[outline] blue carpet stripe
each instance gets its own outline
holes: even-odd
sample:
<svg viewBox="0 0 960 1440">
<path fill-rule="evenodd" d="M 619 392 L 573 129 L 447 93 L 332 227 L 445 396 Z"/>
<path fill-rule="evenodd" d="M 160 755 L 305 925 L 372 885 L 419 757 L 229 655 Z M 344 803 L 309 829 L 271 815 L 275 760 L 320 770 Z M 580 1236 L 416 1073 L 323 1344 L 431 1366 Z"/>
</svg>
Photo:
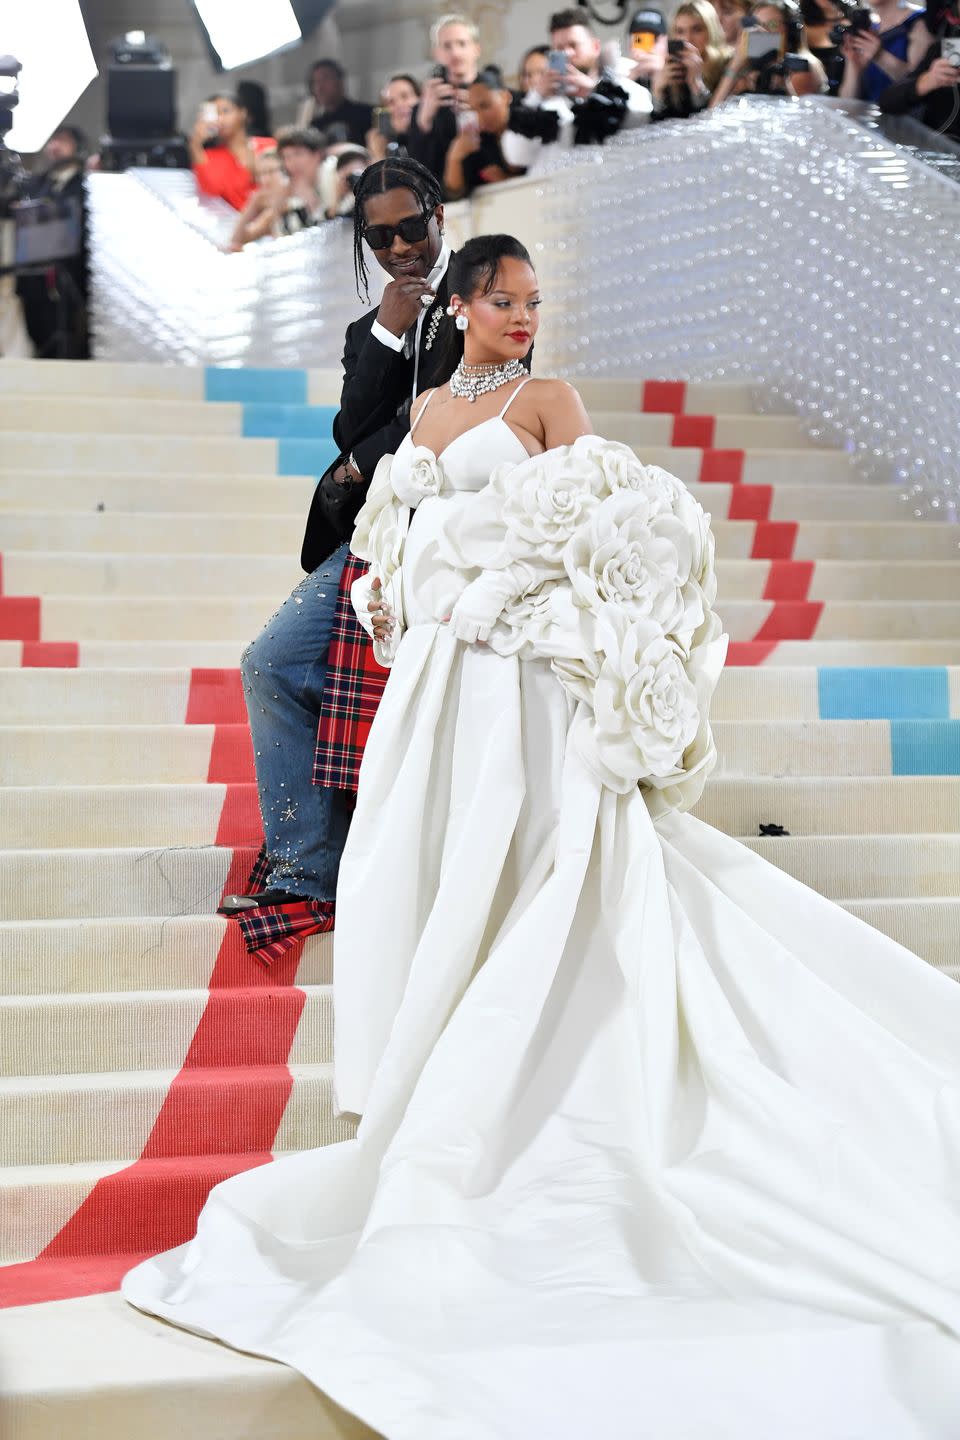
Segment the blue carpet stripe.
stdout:
<svg viewBox="0 0 960 1440">
<path fill-rule="evenodd" d="M 337 406 L 313 406 L 293 404 L 259 403 L 245 403 L 243 409 L 243 424 L 242 433 L 244 437 L 256 437 L 330 440 L 332 433 L 332 425 L 337 412 Z"/>
<path fill-rule="evenodd" d="M 892 775 L 960 775 L 960 720 L 891 720 Z"/>
<path fill-rule="evenodd" d="M 321 476 L 336 459 L 338 455 L 338 448 L 332 439 L 281 438 L 278 442 L 278 458 L 277 473 L 282 476 L 290 475 Z"/>
<path fill-rule="evenodd" d="M 819 712 L 821 719 L 915 719 L 944 720 L 949 718 L 949 692 L 947 669 L 942 667 L 874 667 L 868 668 L 824 667 L 818 669 Z"/>
<path fill-rule="evenodd" d="M 229 401 L 245 403 L 274 403 L 304 406 L 307 401 L 308 376 L 306 370 L 282 370 L 278 369 L 207 367 L 205 374 L 205 397 L 207 401 Z"/>
</svg>

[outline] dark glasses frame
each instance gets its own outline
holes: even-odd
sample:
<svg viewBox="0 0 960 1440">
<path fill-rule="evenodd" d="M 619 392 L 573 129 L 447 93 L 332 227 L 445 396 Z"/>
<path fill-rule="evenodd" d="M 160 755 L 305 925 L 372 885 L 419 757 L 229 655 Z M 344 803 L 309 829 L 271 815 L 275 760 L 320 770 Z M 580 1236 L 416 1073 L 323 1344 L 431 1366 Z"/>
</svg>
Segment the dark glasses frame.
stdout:
<svg viewBox="0 0 960 1440">
<path fill-rule="evenodd" d="M 361 232 L 364 240 L 371 250 L 389 249 L 397 235 L 407 244 L 417 244 L 426 239 L 432 215 L 407 216 L 395 226 L 385 225 L 366 225 Z"/>
</svg>

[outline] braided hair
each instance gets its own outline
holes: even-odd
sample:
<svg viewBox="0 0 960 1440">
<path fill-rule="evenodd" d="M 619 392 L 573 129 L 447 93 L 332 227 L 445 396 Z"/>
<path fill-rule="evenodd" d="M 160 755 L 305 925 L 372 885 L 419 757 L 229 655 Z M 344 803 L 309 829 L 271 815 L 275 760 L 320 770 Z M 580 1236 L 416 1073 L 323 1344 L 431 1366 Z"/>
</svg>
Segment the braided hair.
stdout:
<svg viewBox="0 0 960 1440">
<path fill-rule="evenodd" d="M 407 156 L 396 156 L 372 163 L 360 174 L 355 190 L 354 225 L 354 269 L 358 296 L 362 294 L 369 302 L 369 277 L 366 265 L 362 235 L 365 224 L 365 203 L 371 196 L 402 188 L 411 191 L 419 201 L 424 218 L 428 218 L 443 201 L 441 186 L 435 177 L 423 164 Z"/>
</svg>

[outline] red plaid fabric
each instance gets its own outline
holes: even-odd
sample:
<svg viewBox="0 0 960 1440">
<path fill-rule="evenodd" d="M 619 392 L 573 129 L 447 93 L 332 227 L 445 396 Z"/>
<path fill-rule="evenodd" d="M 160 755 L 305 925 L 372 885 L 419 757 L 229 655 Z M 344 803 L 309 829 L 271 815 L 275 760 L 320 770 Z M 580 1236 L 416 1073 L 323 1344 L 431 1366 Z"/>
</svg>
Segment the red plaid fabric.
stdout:
<svg viewBox="0 0 960 1440">
<path fill-rule="evenodd" d="M 248 953 L 268 966 L 279 958 L 290 948 L 308 936 L 333 930 L 335 915 L 334 903 L 305 899 L 299 903 L 280 906 L 263 906 L 254 911 L 241 913 L 237 917 Z"/>
<path fill-rule="evenodd" d="M 261 846 L 251 871 L 248 877 L 244 894 L 248 895 L 265 890 L 271 867 L 265 846 Z"/>
<path fill-rule="evenodd" d="M 349 553 L 341 579 L 334 618 L 326 679 L 322 698 L 313 776 L 313 784 L 356 792 L 364 747 L 390 672 L 374 659 L 372 640 L 359 624 L 350 599 L 350 586 L 368 569 L 366 562 Z"/>
</svg>

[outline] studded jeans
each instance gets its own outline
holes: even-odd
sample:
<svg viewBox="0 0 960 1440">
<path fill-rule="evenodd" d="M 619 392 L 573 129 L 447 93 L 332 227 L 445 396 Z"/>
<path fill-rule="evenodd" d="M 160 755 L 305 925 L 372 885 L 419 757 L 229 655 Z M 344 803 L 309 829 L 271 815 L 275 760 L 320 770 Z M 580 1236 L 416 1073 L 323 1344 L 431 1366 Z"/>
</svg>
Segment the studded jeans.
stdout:
<svg viewBox="0 0 960 1440">
<path fill-rule="evenodd" d="M 253 742 L 259 799 L 270 868 L 268 887 L 320 900 L 334 900 L 339 866 L 349 823 L 349 813 L 340 792 L 311 784 L 318 722 L 339 582 L 349 548 L 345 544 L 294 589 L 242 656 L 241 671 Z"/>
</svg>

